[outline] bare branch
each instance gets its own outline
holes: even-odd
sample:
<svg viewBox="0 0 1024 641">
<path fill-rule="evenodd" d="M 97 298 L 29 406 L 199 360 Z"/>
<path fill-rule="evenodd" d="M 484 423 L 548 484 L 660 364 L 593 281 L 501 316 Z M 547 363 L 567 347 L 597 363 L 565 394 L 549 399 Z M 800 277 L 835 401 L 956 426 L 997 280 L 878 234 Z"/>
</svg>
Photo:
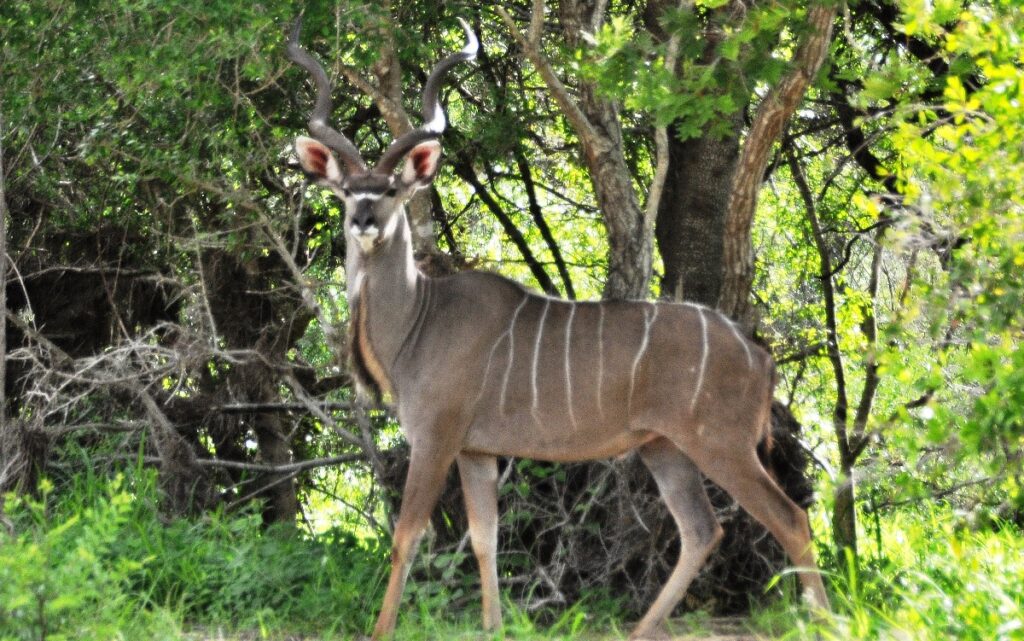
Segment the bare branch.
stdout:
<svg viewBox="0 0 1024 641">
<path fill-rule="evenodd" d="M 529 266 L 531 272 L 538 283 L 545 292 L 553 296 L 559 296 L 558 289 L 534 254 L 525 238 L 508 215 L 483 183 L 479 179 L 470 162 L 463 158 L 455 158 L 452 164 L 456 174 L 472 186 L 476 195 L 487 208 L 497 219 L 505 232 L 515 245 Z"/>
<path fill-rule="evenodd" d="M 211 409 L 227 413 L 276 412 L 287 412 L 298 411 L 309 412 L 310 407 L 308 402 L 251 402 L 247 403 L 237 402 L 213 406 Z M 312 401 L 319 410 L 348 410 L 353 408 L 352 404 L 348 402 Z"/>
<path fill-rule="evenodd" d="M 850 446 L 848 434 L 848 402 L 844 362 L 839 345 L 838 325 L 836 311 L 835 291 L 832 280 L 832 258 L 818 219 L 814 199 L 801 167 L 793 154 L 788 152 L 787 157 L 792 175 L 805 206 L 814 244 L 819 256 L 819 281 L 821 285 L 826 325 L 826 352 L 833 371 L 836 398 L 833 410 L 833 428 L 835 432 L 841 460 L 847 462 L 850 456 Z"/>
<path fill-rule="evenodd" d="M 860 399 L 857 406 L 853 422 L 853 433 L 856 440 L 866 440 L 865 434 L 875 395 L 880 381 L 879 366 L 875 352 L 877 345 L 877 329 L 875 311 L 879 274 L 881 267 L 883 248 L 881 240 L 886 228 L 884 226 L 879 229 L 875 242 L 868 288 L 869 299 L 871 307 L 865 313 L 862 323 L 862 330 L 868 343 L 865 370 L 865 378 Z"/>
<path fill-rule="evenodd" d="M 365 460 L 365 455 L 357 453 L 351 453 L 337 456 L 305 460 L 293 463 L 278 465 L 272 465 L 217 459 L 198 459 L 194 462 L 201 467 L 214 467 L 275 474 L 298 473 L 314 468 L 323 467 L 345 463 Z M 147 462 L 160 462 L 160 458 L 146 458 Z"/>
<path fill-rule="evenodd" d="M 518 147 L 515 151 L 515 157 L 527 198 L 531 215 L 547 245 L 562 280 L 566 298 L 576 299 L 576 294 L 561 250 L 550 229 L 544 217 L 542 208 L 538 200 L 532 173 L 528 160 L 522 148 Z"/>
<path fill-rule="evenodd" d="M 588 153 L 597 153 L 606 151 L 607 143 L 594 129 L 590 121 L 570 95 L 568 90 L 558 77 L 540 48 L 540 42 L 532 42 L 520 32 L 513 19 L 505 9 L 499 6 L 495 10 L 506 25 L 542 78 L 564 114 L 582 142 Z M 536 16 L 538 3 L 543 10 L 543 2 L 534 2 L 534 20 Z"/>
<path fill-rule="evenodd" d="M 311 398 L 293 374 L 289 372 L 283 377 L 284 381 L 309 412 L 332 430 L 345 441 L 357 447 L 364 448 L 365 444 L 357 437 L 348 430 L 342 427 L 328 414 L 322 408 L 315 400 Z"/>
<path fill-rule="evenodd" d="M 656 153 L 654 172 L 647 195 L 647 200 L 644 214 L 648 221 L 652 221 L 656 219 L 669 167 L 669 143 L 667 125 L 661 126 L 654 124 Z M 664 67 L 670 71 L 675 69 L 680 45 L 680 37 L 678 30 L 670 37 L 663 62 Z M 693 2 L 686 0 L 680 0 L 678 6 L 680 10 Z"/>
</svg>

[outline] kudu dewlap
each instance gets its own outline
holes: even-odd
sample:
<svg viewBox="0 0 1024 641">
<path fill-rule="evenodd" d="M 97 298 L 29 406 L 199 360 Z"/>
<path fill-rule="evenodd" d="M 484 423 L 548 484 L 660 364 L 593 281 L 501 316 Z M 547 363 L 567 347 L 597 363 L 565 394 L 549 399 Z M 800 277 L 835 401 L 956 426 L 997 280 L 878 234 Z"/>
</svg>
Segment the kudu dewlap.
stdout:
<svg viewBox="0 0 1024 641">
<path fill-rule="evenodd" d="M 497 456 L 522 456 L 545 460 L 570 461 L 609 457 L 635 449 L 651 472 L 683 539 L 680 558 L 664 587 L 635 630 L 633 639 L 654 636 L 722 535 L 703 488 L 702 473 L 714 480 L 772 532 L 801 570 L 801 579 L 814 604 L 827 608 L 824 586 L 815 566 L 806 514 L 789 500 L 763 468 L 755 449 L 766 438 L 775 369 L 769 354 L 743 336 L 727 317 L 698 305 L 629 301 L 571 302 L 540 295 L 496 274 L 472 271 L 431 279 L 416 269 L 404 202 L 436 176 L 445 117 L 438 100 L 440 84 L 448 70 L 475 57 L 478 41 L 462 20 L 467 46 L 436 64 L 423 91 L 423 125 L 394 141 L 372 170 L 349 140 L 326 123 L 331 111 L 331 87 L 324 69 L 299 44 L 299 23 L 292 32 L 287 55 L 311 75 L 318 94 L 309 125 L 312 138 L 298 137 L 295 147 L 302 167 L 315 183 L 331 189 L 343 202 L 350 323 L 356 376 L 388 394 L 411 449 L 410 465 L 394 535 L 391 575 L 372 638 L 383 639 L 393 632 L 409 567 L 452 462 L 457 462 L 465 498 L 472 546 L 480 567 L 484 628 L 502 626 L 496 566 L 497 528 Z"/>
</svg>

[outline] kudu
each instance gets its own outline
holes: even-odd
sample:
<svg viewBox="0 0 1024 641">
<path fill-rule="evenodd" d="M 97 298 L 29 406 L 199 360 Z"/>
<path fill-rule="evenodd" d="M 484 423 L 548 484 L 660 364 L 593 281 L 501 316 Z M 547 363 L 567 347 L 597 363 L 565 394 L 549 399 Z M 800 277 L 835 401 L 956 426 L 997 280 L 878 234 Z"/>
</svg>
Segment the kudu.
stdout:
<svg viewBox="0 0 1024 641">
<path fill-rule="evenodd" d="M 463 50 L 440 61 L 429 76 L 423 94 L 423 126 L 396 139 L 371 170 L 353 144 L 326 123 L 331 109 L 331 87 L 324 69 L 298 44 L 298 23 L 288 45 L 288 57 L 312 75 L 318 93 L 308 129 L 315 138 L 298 137 L 294 145 L 302 168 L 316 183 L 333 191 L 344 202 L 348 289 L 354 369 L 361 382 L 390 396 L 411 449 L 411 460 L 393 540 L 391 575 L 372 638 L 382 639 L 392 634 L 409 567 L 452 462 L 457 462 L 466 504 L 471 540 L 481 573 L 484 628 L 501 627 L 497 569 L 497 456 L 516 456 L 551 461 L 576 461 L 612 457 L 635 449 L 652 474 L 681 534 L 681 552 L 672 574 L 630 638 L 652 637 L 677 603 L 723 533 L 703 488 L 702 471 L 772 532 L 799 568 L 805 589 L 815 604 L 827 608 L 827 597 L 813 557 L 806 513 L 786 496 L 761 465 L 756 449 L 767 442 L 775 366 L 768 353 L 742 335 L 729 319 L 701 305 L 630 301 L 572 302 L 541 295 L 501 276 L 473 270 L 435 279 L 417 270 L 404 202 L 436 177 L 441 147 L 437 140 L 447 124 L 437 96 L 443 75 L 456 64 L 474 59 L 479 44 L 464 21 L 467 42 Z"/>
</svg>

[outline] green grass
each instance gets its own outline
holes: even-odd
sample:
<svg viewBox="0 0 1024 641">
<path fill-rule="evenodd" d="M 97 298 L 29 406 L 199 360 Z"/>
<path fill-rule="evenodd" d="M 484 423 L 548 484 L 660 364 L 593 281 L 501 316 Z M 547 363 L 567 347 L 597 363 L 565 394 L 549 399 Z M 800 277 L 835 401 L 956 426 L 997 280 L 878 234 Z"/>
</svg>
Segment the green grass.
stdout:
<svg viewBox="0 0 1024 641">
<path fill-rule="evenodd" d="M 57 496 L 46 483 L 38 501 L 8 496 L 5 510 L 16 526 L 13 536 L 0 528 L 0 641 L 124 640 L 233 638 L 282 640 L 288 638 L 349 639 L 371 627 L 379 605 L 387 570 L 386 549 L 335 529 L 312 538 L 290 529 L 264 529 L 256 513 L 214 514 L 164 523 L 157 513 L 155 480 L 151 473 L 135 472 L 114 480 L 79 479 Z M 879 544 L 864 552 L 859 572 L 849 563 L 832 563 L 829 578 L 835 614 L 821 621 L 810 616 L 794 596 L 754 613 L 747 625 L 762 638 L 839 640 L 864 639 L 923 641 L 1024 640 L 1024 535 L 1009 524 L 978 531 L 963 530 L 951 508 L 940 506 L 927 510 L 890 513 L 880 529 Z M 481 633 L 478 605 L 469 597 L 470 607 L 452 610 L 453 596 L 433 585 L 410 584 L 395 638 L 411 641 L 434 639 L 591 639 L 604 641 L 624 638 L 632 622 L 617 618 L 618 606 L 611 600 L 586 599 L 563 611 L 538 615 L 505 603 L 505 629 L 499 634 Z M 707 617 L 698 613 L 673 624 L 674 632 L 696 634 L 709 629 Z"/>
<path fill-rule="evenodd" d="M 1008 523 L 993 529 L 973 531 L 960 527 L 960 520 L 949 506 L 938 506 L 927 509 L 893 513 L 881 527 L 881 550 L 865 551 L 859 572 L 848 558 L 839 570 L 833 567 L 830 578 L 834 614 L 821 622 L 800 614 L 792 599 L 759 612 L 751 619 L 754 627 L 780 640 L 815 638 L 840 641 L 854 639 L 916 641 L 1024 641 L 1024 534 Z"/>
<path fill-rule="evenodd" d="M 48 483 L 40 500 L 9 496 L 5 509 L 15 525 L 15 536 L 0 532 L 0 641 L 119 639 L 141 640 L 185 638 L 184 631 L 194 626 L 231 631 L 260 631 L 260 636 L 302 634 L 340 636 L 366 630 L 379 601 L 386 569 L 385 552 L 340 531 L 329 531 L 312 540 L 289 528 L 263 529 L 258 515 L 212 513 L 202 518 L 164 523 L 157 513 L 154 475 L 139 473 L 109 481 L 81 481 L 58 497 L 50 494 Z"/>
</svg>

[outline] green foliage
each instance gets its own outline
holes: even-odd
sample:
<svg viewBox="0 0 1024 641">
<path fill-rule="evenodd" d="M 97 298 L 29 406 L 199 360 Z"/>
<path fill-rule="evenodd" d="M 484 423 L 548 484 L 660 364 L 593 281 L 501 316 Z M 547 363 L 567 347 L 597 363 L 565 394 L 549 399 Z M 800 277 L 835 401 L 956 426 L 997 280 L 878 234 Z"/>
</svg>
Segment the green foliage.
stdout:
<svg viewBox="0 0 1024 641">
<path fill-rule="evenodd" d="M 52 486 L 44 481 L 40 486 L 42 497 L 38 500 L 28 497 L 8 496 L 5 508 L 14 520 L 17 535 L 0 534 L 0 640 L 37 640 L 141 639 L 157 638 L 176 629 L 175 618 L 163 611 L 150 609 L 145 595 L 132 592 L 133 579 L 151 559 L 124 554 L 121 544 L 130 526 L 132 497 L 119 476 L 107 485 L 101 496 L 79 503 L 73 499 L 55 511 L 49 492 Z"/>
<path fill-rule="evenodd" d="M 311 539 L 287 531 L 264 530 L 252 514 L 229 516 L 215 513 L 199 521 L 161 522 L 153 506 L 157 498 L 152 475 L 133 473 L 110 482 L 79 478 L 73 491 L 59 498 L 47 493 L 39 500 L 8 496 L 6 508 L 18 534 L 0 536 L 0 639 L 184 639 L 183 620 L 198 628 L 258 630 L 260 638 L 276 638 L 285 634 L 312 633 L 324 639 L 367 631 L 380 600 L 384 566 L 381 551 L 366 547 L 348 535 L 336 531 Z M 878 547 L 870 549 L 860 566 L 838 561 L 829 570 L 835 614 L 815 622 L 795 602 L 781 603 L 757 614 L 750 625 L 779 639 L 881 639 L 1009 641 L 1024 639 L 1024 535 L 1013 526 L 971 531 L 949 507 L 889 511 L 879 523 Z M 481 637 L 477 607 L 454 610 L 444 607 L 458 598 L 449 592 L 428 596 L 418 591 L 408 597 L 397 634 L 404 639 L 608 639 L 621 637 L 614 601 L 586 599 L 557 614 L 547 626 L 537 625 L 538 614 L 505 603 L 505 631 Z M 683 625 L 689 630 L 704 628 L 707 623 L 690 617 Z"/>
<path fill-rule="evenodd" d="M 264 528 L 257 513 L 248 512 L 232 515 L 214 512 L 198 520 L 183 519 L 164 524 L 157 511 L 158 495 L 153 472 L 137 472 L 111 481 L 77 478 L 73 489 L 58 497 L 47 493 L 39 500 L 10 496 L 5 507 L 18 534 L 0 538 L 0 637 L 3 641 L 27 639 L 143 639 L 176 636 L 184 621 L 200 626 L 330 634 L 351 633 L 367 629 L 381 597 L 386 568 L 383 552 L 346 532 L 332 530 L 310 539 L 290 528 Z"/>
<path fill-rule="evenodd" d="M 180 520 L 163 527 L 155 517 L 137 521 L 136 539 L 127 541 L 125 553 L 154 559 L 135 578 L 137 589 L 147 591 L 153 601 L 180 610 L 189 621 L 245 628 L 254 627 L 296 629 L 326 633 L 364 628 L 368 620 L 356 613 L 372 612 L 379 597 L 383 566 L 381 555 L 366 549 L 350 533 L 333 530 L 308 540 L 290 529 L 277 527 L 263 531 L 258 514 L 235 516 L 214 515 L 200 522 Z"/>
<path fill-rule="evenodd" d="M 836 641 L 854 639 L 905 639 L 915 641 L 1016 641 L 1024 638 L 1024 539 L 1020 530 L 1008 525 L 998 530 L 971 531 L 959 528 L 960 521 L 946 505 L 933 508 L 888 513 L 879 533 L 879 548 L 858 566 L 849 561 L 836 565 L 831 576 L 833 605 L 837 612 L 821 621 L 809 621 L 792 605 L 770 609 L 758 615 L 756 627 L 768 630 L 780 640 L 817 638 Z"/>
<path fill-rule="evenodd" d="M 594 46 L 576 54 L 582 76 L 607 95 L 619 100 L 629 109 L 649 114 L 659 126 L 672 125 L 675 135 L 683 140 L 700 136 L 708 131 L 723 136 L 735 127 L 731 117 L 749 101 L 751 92 L 761 83 L 774 83 L 786 68 L 781 59 L 766 53 L 791 47 L 792 24 L 802 10 L 800 2 L 777 2 L 751 5 L 739 21 L 723 7 L 728 4 L 719 0 L 698 1 L 696 13 L 689 7 L 667 8 L 659 18 L 667 36 L 679 38 L 676 68 L 666 68 L 667 42 L 654 42 L 648 32 L 634 26 L 630 17 L 616 16 L 606 22 L 594 36 Z"/>
<path fill-rule="evenodd" d="M 908 201 L 918 212 L 896 238 L 898 244 L 937 234 L 947 247 L 941 271 L 919 272 L 913 293 L 920 302 L 892 333 L 903 343 L 908 332 L 923 324 L 943 351 L 932 367 L 915 370 L 912 382 L 922 394 L 934 394 L 934 405 L 926 419 L 932 441 L 957 441 L 960 456 L 986 463 L 994 472 L 1014 463 L 1024 445 L 1024 399 L 1021 395 L 1024 333 L 1024 288 L 1020 277 L 1024 256 L 1024 150 L 1019 143 L 1024 133 L 1024 73 L 1020 67 L 1024 22 L 1018 10 L 999 4 L 960 12 L 951 27 L 936 26 L 940 8 L 910 5 L 905 29 L 926 29 L 929 36 L 939 40 L 950 58 L 969 61 L 970 76 L 948 75 L 942 92 L 943 102 L 902 123 L 895 137 L 901 160 L 900 175 Z M 1019 476 L 1011 473 L 1003 488 L 1018 506 L 1024 506 Z"/>
</svg>

